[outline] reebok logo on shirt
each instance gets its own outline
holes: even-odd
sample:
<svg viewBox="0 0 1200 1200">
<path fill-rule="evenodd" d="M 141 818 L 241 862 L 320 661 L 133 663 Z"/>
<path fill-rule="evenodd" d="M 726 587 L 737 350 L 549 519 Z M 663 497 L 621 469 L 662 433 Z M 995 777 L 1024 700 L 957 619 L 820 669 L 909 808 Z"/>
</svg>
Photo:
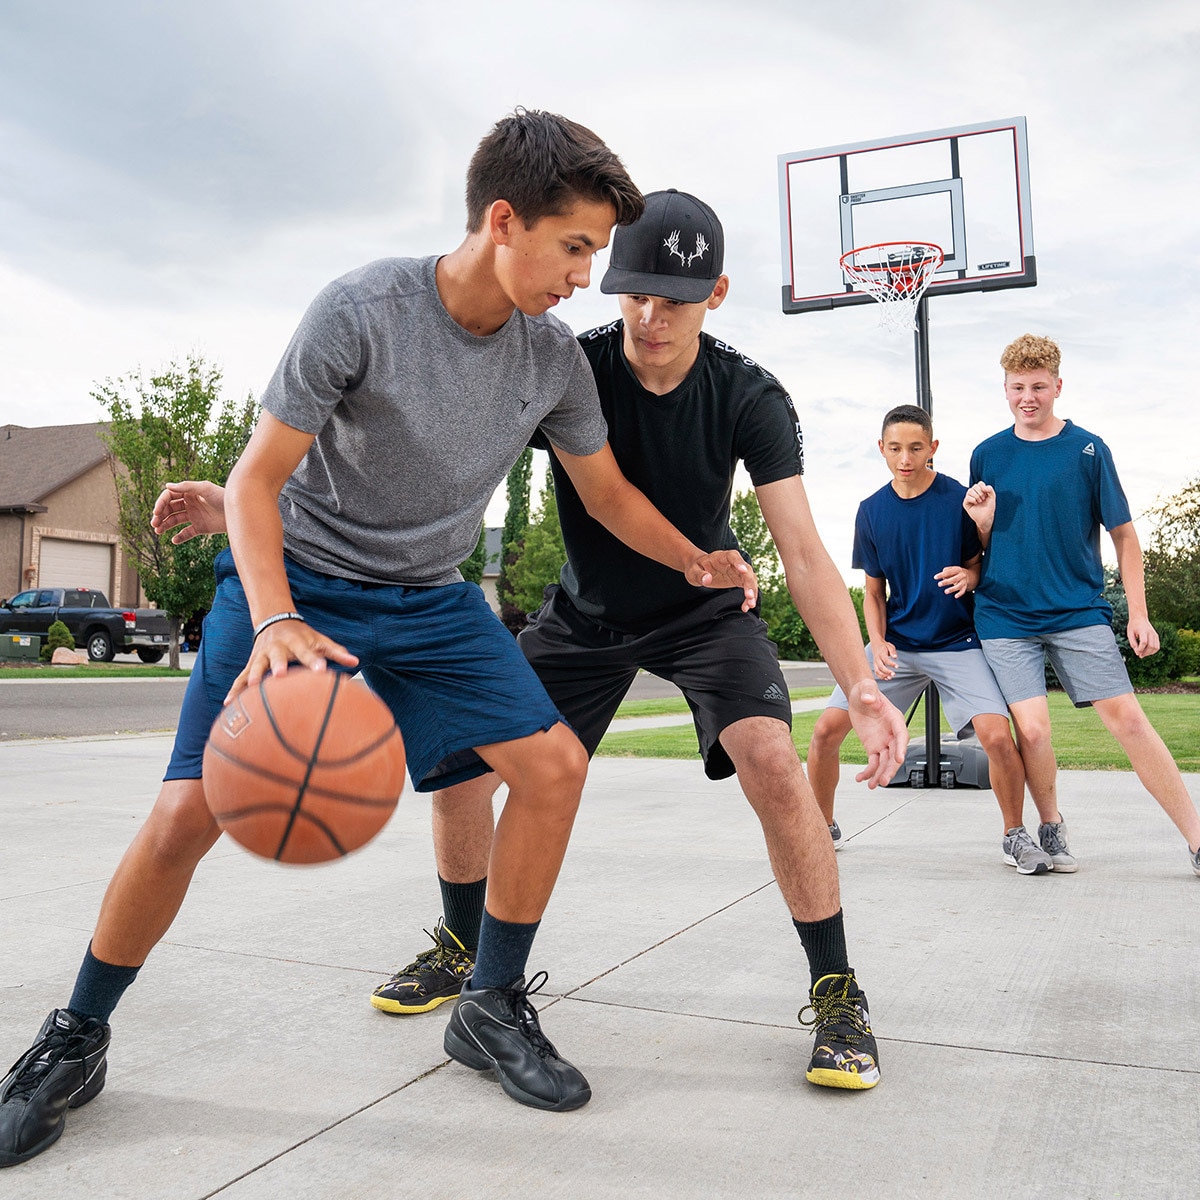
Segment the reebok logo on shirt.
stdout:
<svg viewBox="0 0 1200 1200">
<path fill-rule="evenodd" d="M 1081 450 L 1084 455 L 1093 456 L 1095 455 L 1094 443 L 1090 442 Z"/>
</svg>

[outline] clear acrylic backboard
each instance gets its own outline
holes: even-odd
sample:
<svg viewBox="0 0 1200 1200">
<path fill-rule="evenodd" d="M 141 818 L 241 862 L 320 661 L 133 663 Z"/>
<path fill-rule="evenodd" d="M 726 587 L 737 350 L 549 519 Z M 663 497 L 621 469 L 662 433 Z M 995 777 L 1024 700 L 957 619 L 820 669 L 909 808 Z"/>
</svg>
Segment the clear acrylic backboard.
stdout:
<svg viewBox="0 0 1200 1200">
<path fill-rule="evenodd" d="M 842 270 L 839 259 L 857 247 L 890 242 L 927 242 L 943 248 L 944 260 L 929 286 L 928 295 L 1022 287 L 1036 284 L 1025 117 L 1014 118 L 779 155 L 779 169 L 784 313 L 797 313 L 872 302 Z"/>
</svg>

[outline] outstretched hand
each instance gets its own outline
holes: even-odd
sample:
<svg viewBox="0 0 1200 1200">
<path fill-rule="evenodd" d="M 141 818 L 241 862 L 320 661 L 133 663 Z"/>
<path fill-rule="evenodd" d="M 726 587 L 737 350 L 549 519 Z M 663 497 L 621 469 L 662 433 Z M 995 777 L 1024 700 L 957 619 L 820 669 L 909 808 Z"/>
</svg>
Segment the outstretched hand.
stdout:
<svg viewBox="0 0 1200 1200">
<path fill-rule="evenodd" d="M 685 576 L 691 584 L 713 589 L 732 588 L 742 588 L 744 595 L 741 611 L 748 612 L 757 604 L 758 591 L 755 573 L 739 552 L 734 550 L 723 550 L 701 554 L 685 569 Z"/>
<path fill-rule="evenodd" d="M 855 731 L 868 755 L 868 766 L 855 777 L 857 782 L 866 782 L 869 788 L 887 785 L 904 762 L 908 744 L 908 734 L 903 716 L 870 680 L 863 680 L 853 686 L 848 694 L 850 718 Z"/>
<path fill-rule="evenodd" d="M 196 536 L 227 532 L 224 511 L 224 488 L 211 482 L 186 480 L 176 483 L 167 483 L 156 500 L 151 519 L 153 531 L 161 535 L 172 529 L 180 529 L 171 539 L 173 544 L 181 544 Z"/>
</svg>

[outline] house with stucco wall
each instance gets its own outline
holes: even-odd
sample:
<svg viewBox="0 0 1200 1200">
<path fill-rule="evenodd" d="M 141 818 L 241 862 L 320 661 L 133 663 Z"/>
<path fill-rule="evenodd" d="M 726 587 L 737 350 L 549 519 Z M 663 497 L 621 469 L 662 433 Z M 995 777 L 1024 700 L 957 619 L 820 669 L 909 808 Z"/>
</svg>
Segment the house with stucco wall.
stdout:
<svg viewBox="0 0 1200 1200">
<path fill-rule="evenodd" d="M 136 571 L 122 550 L 118 530 L 118 502 L 109 451 L 101 436 L 105 428 L 102 422 L 31 428 L 15 425 L 0 425 L 0 597 L 7 598 L 31 587 L 90 587 L 103 591 L 114 605 L 136 607 L 143 599 Z"/>
</svg>

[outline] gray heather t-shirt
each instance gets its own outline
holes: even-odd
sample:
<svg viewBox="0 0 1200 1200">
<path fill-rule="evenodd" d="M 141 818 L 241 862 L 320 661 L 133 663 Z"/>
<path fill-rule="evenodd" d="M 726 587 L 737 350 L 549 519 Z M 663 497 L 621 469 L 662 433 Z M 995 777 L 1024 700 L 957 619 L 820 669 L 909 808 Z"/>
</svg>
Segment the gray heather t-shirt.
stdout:
<svg viewBox="0 0 1200 1200">
<path fill-rule="evenodd" d="M 429 586 L 460 581 L 458 567 L 475 549 L 488 502 L 539 425 L 552 443 L 572 455 L 589 455 L 602 449 L 607 433 L 590 367 L 570 329 L 551 315 L 527 317 L 518 310 L 496 334 L 478 338 L 457 325 L 442 305 L 435 283 L 436 258 L 378 260 L 329 284 L 311 304 L 262 397 L 265 411 L 290 426 L 317 438 L 283 489 L 280 499 L 286 553 L 313 570 L 359 580 Z"/>
</svg>

